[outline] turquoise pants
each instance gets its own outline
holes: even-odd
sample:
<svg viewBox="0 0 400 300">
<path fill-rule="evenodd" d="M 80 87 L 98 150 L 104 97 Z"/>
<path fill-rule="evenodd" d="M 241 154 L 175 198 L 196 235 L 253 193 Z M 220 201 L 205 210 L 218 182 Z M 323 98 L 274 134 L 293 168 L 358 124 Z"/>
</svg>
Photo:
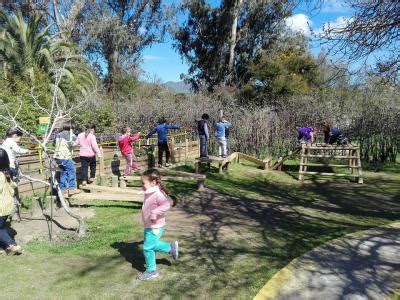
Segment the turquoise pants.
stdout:
<svg viewBox="0 0 400 300">
<path fill-rule="evenodd" d="M 144 241 L 143 250 L 145 259 L 146 267 L 146 272 L 152 272 L 156 270 L 156 252 L 169 253 L 171 249 L 170 243 L 166 242 L 160 241 L 160 239 L 164 232 L 164 227 L 158 229 L 146 228 L 144 230 Z"/>
</svg>

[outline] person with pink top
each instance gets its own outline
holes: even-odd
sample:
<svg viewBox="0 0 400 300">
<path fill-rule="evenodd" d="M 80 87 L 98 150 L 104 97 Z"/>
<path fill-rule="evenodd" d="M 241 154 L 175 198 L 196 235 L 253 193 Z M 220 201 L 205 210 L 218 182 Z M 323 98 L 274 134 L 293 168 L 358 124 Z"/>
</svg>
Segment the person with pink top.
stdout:
<svg viewBox="0 0 400 300">
<path fill-rule="evenodd" d="M 139 139 L 141 132 L 137 132 L 137 133 L 131 136 L 131 128 L 125 126 L 121 130 L 122 135 L 118 137 L 118 144 L 122 155 L 126 160 L 126 166 L 124 174 L 125 176 L 129 176 L 133 170 L 134 171 L 139 170 L 136 157 L 134 154 L 132 143 L 138 139 Z"/>
<path fill-rule="evenodd" d="M 96 177 L 96 155 L 101 158 L 101 152 L 98 146 L 95 135 L 94 136 L 96 126 L 93 124 L 88 124 L 85 126 L 86 130 L 78 135 L 76 142 L 81 146 L 79 152 L 81 163 L 81 177 L 82 185 L 84 185 L 88 182 L 91 183 L 95 181 Z M 90 166 L 90 177 L 88 180 L 88 169 Z"/>
<path fill-rule="evenodd" d="M 178 240 L 171 243 L 161 241 L 160 239 L 164 232 L 164 228 L 166 224 L 165 216 L 170 207 L 176 204 L 167 193 L 162 184 L 160 173 L 155 169 L 149 169 L 143 173 L 141 179 L 144 192 L 144 199 L 142 207 L 142 220 L 144 224 L 144 242 L 143 249 L 146 266 L 145 272 L 137 274 L 137 280 L 149 280 L 157 278 L 159 274 L 156 269 L 156 253 L 159 252 L 169 254 L 176 260 L 178 257 Z"/>
</svg>

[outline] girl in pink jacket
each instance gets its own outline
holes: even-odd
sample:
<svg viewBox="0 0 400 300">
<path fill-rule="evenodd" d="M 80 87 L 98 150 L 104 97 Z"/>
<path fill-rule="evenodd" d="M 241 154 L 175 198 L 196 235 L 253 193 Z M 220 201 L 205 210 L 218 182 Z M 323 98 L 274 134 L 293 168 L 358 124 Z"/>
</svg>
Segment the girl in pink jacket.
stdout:
<svg viewBox="0 0 400 300">
<path fill-rule="evenodd" d="M 79 153 L 81 162 L 81 177 L 82 185 L 84 185 L 88 182 L 91 183 L 95 181 L 96 175 L 96 155 L 101 158 L 101 152 L 98 146 L 95 135 L 94 136 L 96 126 L 93 124 L 88 124 L 85 126 L 86 130 L 78 135 L 76 142 L 80 145 Z M 88 167 L 90 167 L 90 178 L 88 181 Z"/>
<path fill-rule="evenodd" d="M 122 135 L 118 137 L 118 143 L 121 153 L 124 157 L 126 160 L 126 166 L 124 174 L 125 176 L 129 176 L 133 170 L 134 171 L 135 171 L 139 169 L 137 164 L 137 160 L 135 155 L 134 154 L 133 150 L 132 143 L 138 139 L 139 139 L 141 132 L 137 132 L 137 133 L 131 136 L 130 134 L 131 132 L 131 128 L 127 127 L 123 127 L 121 130 Z"/>
<path fill-rule="evenodd" d="M 160 239 L 164 232 L 164 228 L 166 223 L 165 216 L 166 212 L 170 209 L 171 205 L 170 198 L 167 193 L 161 182 L 161 177 L 159 172 L 155 169 L 149 169 L 142 174 L 142 184 L 144 192 L 144 200 L 142 208 L 142 220 L 144 224 L 144 242 L 143 249 L 146 266 L 145 272 L 137 274 L 137 280 L 150 280 L 158 277 L 159 275 L 156 269 L 156 252 L 167 253 L 171 255 L 174 259 L 178 259 L 178 240 L 171 243 L 161 241 Z M 175 206 L 174 202 L 171 206 Z"/>
</svg>

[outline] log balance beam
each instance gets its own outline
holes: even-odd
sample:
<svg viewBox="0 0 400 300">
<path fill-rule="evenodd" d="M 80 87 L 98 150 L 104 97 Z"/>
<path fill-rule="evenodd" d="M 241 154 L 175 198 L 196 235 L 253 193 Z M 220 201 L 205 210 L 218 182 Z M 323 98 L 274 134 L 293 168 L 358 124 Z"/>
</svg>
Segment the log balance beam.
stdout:
<svg viewBox="0 0 400 300">
<path fill-rule="evenodd" d="M 218 172 L 221 174 L 224 170 L 228 170 L 230 163 L 236 161 L 238 164 L 242 160 L 248 161 L 255 164 L 262 169 L 267 170 L 271 168 L 271 158 L 264 160 L 259 159 L 240 152 L 235 152 L 225 158 L 213 156 L 205 157 L 200 157 L 195 159 L 195 167 L 196 173 L 200 173 L 200 168 L 201 164 L 207 164 L 209 171 L 212 163 L 216 163 L 218 166 Z"/>
</svg>

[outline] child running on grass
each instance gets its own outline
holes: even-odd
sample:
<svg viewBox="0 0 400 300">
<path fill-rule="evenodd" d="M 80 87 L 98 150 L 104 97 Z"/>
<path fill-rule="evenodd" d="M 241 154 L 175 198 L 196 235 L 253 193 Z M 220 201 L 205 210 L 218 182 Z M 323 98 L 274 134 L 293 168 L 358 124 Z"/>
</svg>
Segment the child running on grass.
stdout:
<svg viewBox="0 0 400 300">
<path fill-rule="evenodd" d="M 131 136 L 131 128 L 124 126 L 121 131 L 122 135 L 118 138 L 118 144 L 122 155 L 126 160 L 126 166 L 124 174 L 125 176 L 129 176 L 130 175 L 132 171 L 134 171 L 138 170 L 137 160 L 135 155 L 133 149 L 132 143 L 138 139 L 140 138 L 141 132 L 137 132 L 137 133 Z"/>
<path fill-rule="evenodd" d="M 143 250 L 146 266 L 145 272 L 137 274 L 137 280 L 149 280 L 157 278 L 159 274 L 156 269 L 156 252 L 159 252 L 169 254 L 176 260 L 178 257 L 178 240 L 171 243 L 161 241 L 160 239 L 164 232 L 164 228 L 166 224 L 165 215 L 171 206 L 171 201 L 163 185 L 162 185 L 160 173 L 155 169 L 149 169 L 143 173 L 141 179 L 144 192 L 144 200 L 142 208 L 142 220 L 144 224 L 144 241 Z M 175 206 L 175 201 L 173 201 L 172 206 Z"/>
<path fill-rule="evenodd" d="M 158 120 L 158 125 L 150 131 L 150 132 L 146 137 L 146 139 L 149 139 L 153 134 L 157 133 L 158 137 L 158 162 L 159 168 L 162 168 L 162 162 L 164 150 L 166 153 L 166 162 L 165 166 L 167 167 L 171 166 L 169 165 L 170 151 L 168 145 L 168 130 L 174 129 L 179 131 L 180 127 L 176 125 L 167 124 L 167 122 L 165 118 L 160 118 L 159 122 Z"/>
</svg>

